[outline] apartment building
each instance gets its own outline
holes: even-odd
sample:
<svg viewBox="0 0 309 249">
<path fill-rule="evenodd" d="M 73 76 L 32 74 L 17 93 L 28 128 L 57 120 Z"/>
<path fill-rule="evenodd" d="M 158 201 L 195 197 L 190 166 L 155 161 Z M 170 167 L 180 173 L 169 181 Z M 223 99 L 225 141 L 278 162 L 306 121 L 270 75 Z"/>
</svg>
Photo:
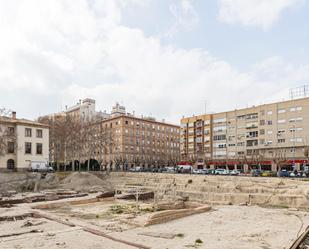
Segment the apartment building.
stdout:
<svg viewBox="0 0 309 249">
<path fill-rule="evenodd" d="M 303 98 L 262 105 L 231 111 L 207 115 L 203 115 L 186 118 L 181 119 L 181 156 L 182 160 L 195 161 L 197 166 L 225 167 L 242 169 L 258 165 L 266 170 L 277 170 L 279 166 L 291 169 L 295 166 L 298 170 L 304 164 L 308 163 L 307 159 L 304 153 L 305 149 L 309 144 L 309 98 Z"/>
<path fill-rule="evenodd" d="M 75 107 L 67 108 L 64 112 L 48 115 L 40 118 L 41 122 L 51 124 L 50 155 L 51 161 L 54 162 L 57 168 L 69 169 L 76 170 L 79 164 L 84 169 L 87 161 L 90 160 L 90 168 L 101 166 L 110 169 L 120 168 L 124 167 L 128 168 L 134 166 L 159 166 L 165 164 L 176 164 L 180 157 L 179 150 L 179 140 L 180 126 L 157 121 L 151 117 L 136 116 L 134 110 L 132 114 L 126 112 L 126 107 L 117 103 L 112 108 L 111 113 L 95 111 L 95 101 L 87 99 L 79 102 Z M 58 131 L 67 127 L 67 117 L 74 117 L 72 122 L 84 122 L 81 131 L 81 136 L 90 136 L 94 139 L 83 138 L 91 141 L 84 142 L 85 147 L 90 146 L 96 147 L 94 153 L 85 153 L 81 151 L 70 152 L 70 147 L 66 142 L 63 133 Z M 80 108 L 84 104 L 90 105 L 88 115 L 84 115 L 82 110 L 87 108 Z M 72 153 L 74 156 L 78 158 L 72 158 Z M 85 119 L 80 117 L 89 117 Z"/>
<path fill-rule="evenodd" d="M 86 99 L 81 100 L 76 104 L 72 106 L 68 107 L 66 105 L 66 110 L 61 113 L 57 113 L 56 115 L 62 114 L 63 113 L 70 117 L 80 121 L 85 122 L 93 121 L 97 119 L 102 119 L 109 118 L 111 114 L 107 114 L 106 111 L 102 112 L 103 111 L 97 112 L 96 109 L 96 102 L 95 100 L 90 98 L 86 98 Z M 52 114 L 53 117 L 56 114 Z"/>
<path fill-rule="evenodd" d="M 180 127 L 176 125 L 156 121 L 154 118 L 138 117 L 128 114 L 120 113 L 117 115 L 113 115 L 114 117 L 100 121 L 100 124 L 103 129 L 110 129 L 112 136 L 112 150 L 107 150 L 104 159 L 104 164 L 114 168 L 121 167 L 129 168 L 135 166 L 147 167 L 150 166 L 176 165 L 179 159 L 179 141 Z"/>
<path fill-rule="evenodd" d="M 1 144 L 0 165 L 0 170 L 26 170 L 30 168 L 31 162 L 42 162 L 49 163 L 49 127 L 45 125 L 39 123 L 24 119 L 16 119 L 16 112 L 13 112 L 12 117 L 8 117 L 0 116 L 0 136 Z"/>
</svg>

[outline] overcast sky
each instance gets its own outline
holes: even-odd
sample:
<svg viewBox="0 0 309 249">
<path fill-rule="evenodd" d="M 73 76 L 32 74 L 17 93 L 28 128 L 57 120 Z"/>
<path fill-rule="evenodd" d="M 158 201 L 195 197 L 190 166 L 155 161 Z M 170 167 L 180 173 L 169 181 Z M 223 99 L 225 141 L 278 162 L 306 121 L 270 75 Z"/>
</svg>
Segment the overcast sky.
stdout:
<svg viewBox="0 0 309 249">
<path fill-rule="evenodd" d="M 16 110 L 18 116 L 34 119 L 40 115 L 61 111 L 67 105 L 72 105 L 80 99 L 88 97 L 97 99 L 97 109 L 110 111 L 112 105 L 117 101 L 125 105 L 128 111 L 146 115 L 151 114 L 155 117 L 177 123 L 182 115 L 203 114 L 207 100 L 207 112 L 225 111 L 288 98 L 289 88 L 309 83 L 309 0 L 0 0 L 0 106 Z"/>
</svg>

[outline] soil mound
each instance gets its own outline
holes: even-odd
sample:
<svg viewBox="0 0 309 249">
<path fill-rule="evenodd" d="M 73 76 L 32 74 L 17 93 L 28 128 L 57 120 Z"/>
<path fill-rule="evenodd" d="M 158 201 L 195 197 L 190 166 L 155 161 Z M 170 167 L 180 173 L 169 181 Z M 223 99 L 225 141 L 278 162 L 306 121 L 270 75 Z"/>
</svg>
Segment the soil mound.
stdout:
<svg viewBox="0 0 309 249">
<path fill-rule="evenodd" d="M 88 191 L 94 189 L 98 191 L 109 191 L 113 190 L 112 184 L 106 179 L 102 179 L 93 174 L 86 172 L 74 172 L 65 178 L 61 181 L 60 182 L 59 187 L 66 189 L 71 189 L 77 191 Z"/>
</svg>

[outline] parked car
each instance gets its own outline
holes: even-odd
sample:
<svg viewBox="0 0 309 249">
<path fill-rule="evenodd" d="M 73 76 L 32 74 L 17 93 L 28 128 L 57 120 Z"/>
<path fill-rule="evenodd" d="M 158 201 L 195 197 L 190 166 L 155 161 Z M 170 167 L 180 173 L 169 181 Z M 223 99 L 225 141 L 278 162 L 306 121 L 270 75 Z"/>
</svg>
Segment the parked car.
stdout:
<svg viewBox="0 0 309 249">
<path fill-rule="evenodd" d="M 36 161 L 32 161 L 31 164 L 31 171 L 38 172 L 54 172 L 54 169 L 49 165 L 45 162 Z"/>
<path fill-rule="evenodd" d="M 216 169 L 214 173 L 216 175 L 226 175 L 227 173 L 226 169 Z"/>
<path fill-rule="evenodd" d="M 151 170 L 151 172 L 155 173 L 159 172 L 159 168 L 155 167 L 154 166 Z"/>
<path fill-rule="evenodd" d="M 256 170 L 252 170 L 251 175 L 254 177 L 258 177 L 262 175 L 262 171 L 257 169 Z"/>
<path fill-rule="evenodd" d="M 175 173 L 175 171 L 174 167 L 166 167 L 166 173 Z"/>
<path fill-rule="evenodd" d="M 167 171 L 168 170 L 164 167 L 162 167 L 158 169 L 158 172 L 163 173 Z"/>
<path fill-rule="evenodd" d="M 177 173 L 192 173 L 192 171 L 193 169 L 191 165 L 178 165 L 177 168 Z"/>
<path fill-rule="evenodd" d="M 306 177 L 307 176 L 306 172 L 302 171 L 292 171 L 294 172 L 289 172 L 289 176 L 292 177 Z"/>
<path fill-rule="evenodd" d="M 202 169 L 201 172 L 202 170 L 202 174 L 209 175 L 207 174 L 212 174 L 212 170 L 213 171 L 215 170 L 207 169 Z"/>
<path fill-rule="evenodd" d="M 141 172 L 142 171 L 141 167 L 137 166 L 136 167 L 130 168 L 129 171 L 132 172 Z"/>
<path fill-rule="evenodd" d="M 285 169 L 284 169 L 280 171 L 279 174 L 280 177 L 289 177 L 290 175 L 290 173 Z"/>
<path fill-rule="evenodd" d="M 261 176 L 266 177 L 276 177 L 277 175 L 277 173 L 272 171 L 263 171 L 261 175 Z"/>
<path fill-rule="evenodd" d="M 230 175 L 239 175 L 240 173 L 240 171 L 233 169 L 235 170 L 230 171 Z"/>
<path fill-rule="evenodd" d="M 203 174 L 203 169 L 194 169 L 192 173 L 195 174 Z"/>
</svg>

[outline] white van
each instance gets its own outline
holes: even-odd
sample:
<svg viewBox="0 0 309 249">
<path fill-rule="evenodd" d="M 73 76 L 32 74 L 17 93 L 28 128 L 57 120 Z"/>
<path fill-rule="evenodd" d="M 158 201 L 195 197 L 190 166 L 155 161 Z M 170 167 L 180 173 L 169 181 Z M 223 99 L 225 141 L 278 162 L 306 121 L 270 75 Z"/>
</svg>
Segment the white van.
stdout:
<svg viewBox="0 0 309 249">
<path fill-rule="evenodd" d="M 31 171 L 38 172 L 52 172 L 54 171 L 52 167 L 45 162 L 37 161 L 32 161 L 31 164 Z"/>
<path fill-rule="evenodd" d="M 178 165 L 177 168 L 177 173 L 192 173 L 193 167 L 190 165 Z"/>
</svg>

